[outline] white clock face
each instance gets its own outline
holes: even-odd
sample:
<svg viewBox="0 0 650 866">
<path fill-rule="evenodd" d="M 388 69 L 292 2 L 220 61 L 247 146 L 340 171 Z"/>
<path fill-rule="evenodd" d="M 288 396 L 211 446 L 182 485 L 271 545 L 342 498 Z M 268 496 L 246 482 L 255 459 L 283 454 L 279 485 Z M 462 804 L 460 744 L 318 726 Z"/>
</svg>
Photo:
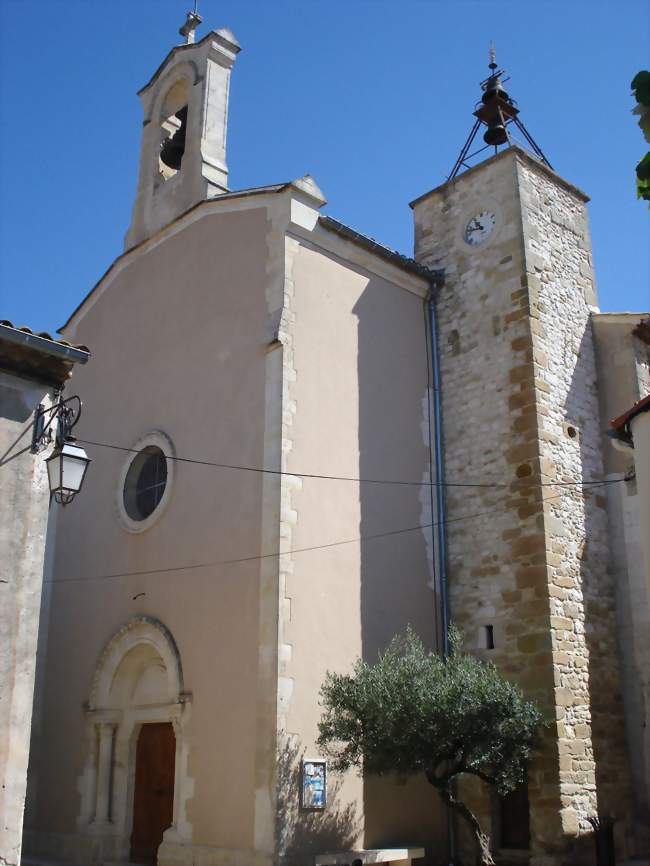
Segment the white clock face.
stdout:
<svg viewBox="0 0 650 866">
<path fill-rule="evenodd" d="M 496 215 L 492 212 L 487 210 L 479 213 L 472 217 L 467 224 L 464 231 L 464 238 L 467 243 L 473 246 L 477 246 L 484 242 L 489 238 L 493 231 L 496 223 Z"/>
</svg>

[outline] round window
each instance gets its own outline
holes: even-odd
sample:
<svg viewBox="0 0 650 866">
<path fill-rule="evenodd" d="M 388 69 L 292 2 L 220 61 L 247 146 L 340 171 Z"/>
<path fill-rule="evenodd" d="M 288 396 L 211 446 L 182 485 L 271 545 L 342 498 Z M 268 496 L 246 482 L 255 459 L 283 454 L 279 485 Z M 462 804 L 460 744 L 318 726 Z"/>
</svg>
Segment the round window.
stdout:
<svg viewBox="0 0 650 866">
<path fill-rule="evenodd" d="M 139 452 L 132 461 L 127 471 L 124 484 L 123 497 L 124 508 L 128 517 L 135 521 L 144 521 L 153 513 L 162 500 L 168 482 L 168 470 L 166 457 L 161 448 L 155 445 L 148 445 Z"/>
</svg>

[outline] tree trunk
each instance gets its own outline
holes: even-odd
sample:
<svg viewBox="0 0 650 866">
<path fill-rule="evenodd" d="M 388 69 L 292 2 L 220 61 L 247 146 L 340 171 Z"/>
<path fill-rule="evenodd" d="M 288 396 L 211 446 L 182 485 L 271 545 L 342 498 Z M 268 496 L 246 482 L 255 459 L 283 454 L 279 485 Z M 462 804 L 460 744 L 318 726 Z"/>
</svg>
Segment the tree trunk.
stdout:
<svg viewBox="0 0 650 866">
<path fill-rule="evenodd" d="M 490 849 L 490 840 L 488 835 L 484 833 L 477 818 L 472 812 L 464 803 L 453 796 L 451 788 L 451 779 L 443 783 L 437 782 L 432 782 L 429 774 L 426 775 L 428 779 L 437 789 L 441 797 L 449 808 L 459 813 L 470 827 L 474 835 L 479 850 L 481 866 L 495 866 Z"/>
</svg>

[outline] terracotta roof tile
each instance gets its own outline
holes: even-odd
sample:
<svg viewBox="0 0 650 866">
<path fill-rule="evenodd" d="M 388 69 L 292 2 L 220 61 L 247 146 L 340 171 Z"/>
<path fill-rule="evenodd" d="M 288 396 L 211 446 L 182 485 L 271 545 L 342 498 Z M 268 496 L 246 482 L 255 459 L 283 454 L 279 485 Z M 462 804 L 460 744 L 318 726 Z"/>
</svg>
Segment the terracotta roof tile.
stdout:
<svg viewBox="0 0 650 866">
<path fill-rule="evenodd" d="M 650 393 L 648 395 L 634 403 L 632 407 L 610 422 L 610 426 L 612 431 L 611 435 L 627 442 L 632 442 L 632 435 L 629 426 L 629 422 L 635 417 L 645 411 L 650 411 Z"/>
<path fill-rule="evenodd" d="M 90 350 L 84 345 L 73 345 L 67 341 L 54 339 L 48 332 L 36 332 L 26 326 L 18 326 L 6 319 L 0 321 L 0 369 L 4 372 L 59 388 L 63 386 L 77 364 L 86 364 L 90 356 Z"/>
<path fill-rule="evenodd" d="M 47 340 L 62 346 L 76 349 L 87 353 L 91 353 L 88 347 L 82 344 L 74 345 L 67 341 L 61 339 L 57 339 L 47 332 L 36 332 L 26 326 L 19 326 L 6 319 L 0 320 L 0 325 L 34 336 Z"/>
</svg>

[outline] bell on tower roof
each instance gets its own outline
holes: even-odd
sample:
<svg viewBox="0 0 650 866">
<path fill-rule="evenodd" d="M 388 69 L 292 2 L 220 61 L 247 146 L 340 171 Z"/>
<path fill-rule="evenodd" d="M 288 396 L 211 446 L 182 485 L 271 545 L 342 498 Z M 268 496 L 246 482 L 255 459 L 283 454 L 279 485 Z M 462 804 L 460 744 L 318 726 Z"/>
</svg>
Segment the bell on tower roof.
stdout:
<svg viewBox="0 0 650 866">
<path fill-rule="evenodd" d="M 491 42 L 489 52 L 489 76 L 481 83 L 482 95 L 474 113 L 476 120 L 448 178 L 453 179 L 462 169 L 471 167 L 470 160 L 492 147 L 496 153 L 500 145 L 511 145 L 517 143 L 512 136 L 512 124 L 523 137 L 526 147 L 544 164 L 552 168 L 548 160 L 519 118 L 519 111 L 515 102 L 504 89 L 503 83 L 510 78 L 504 78 L 505 71 L 498 68 L 494 47 Z M 471 148 L 482 125 L 486 127 L 483 137 L 485 145 L 471 152 Z"/>
</svg>

